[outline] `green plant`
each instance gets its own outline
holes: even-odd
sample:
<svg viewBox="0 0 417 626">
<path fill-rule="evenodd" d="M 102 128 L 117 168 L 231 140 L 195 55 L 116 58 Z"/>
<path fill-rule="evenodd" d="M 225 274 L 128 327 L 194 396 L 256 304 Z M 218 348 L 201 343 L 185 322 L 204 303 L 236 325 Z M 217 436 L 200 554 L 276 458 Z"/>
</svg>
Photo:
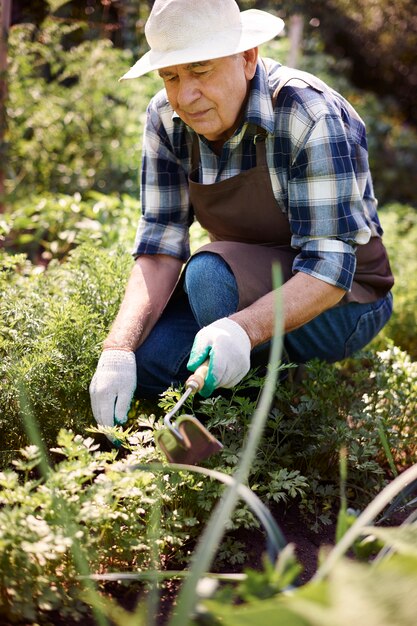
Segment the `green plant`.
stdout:
<svg viewBox="0 0 417 626">
<path fill-rule="evenodd" d="M 173 482 L 166 476 L 157 477 L 150 470 L 129 472 L 129 466 L 156 458 L 154 449 L 137 449 L 135 453 L 116 461 L 117 451 L 102 452 L 92 438 L 83 439 L 63 429 L 58 435 L 58 446 L 52 449 L 56 462 L 43 481 L 33 474 L 40 461 L 39 447 L 32 445 L 24 449 L 20 458 L 14 461 L 15 470 L 6 470 L 0 473 L 0 533 L 1 555 L 0 577 L 2 592 L 0 596 L 0 617 L 4 620 L 48 621 L 54 610 L 62 616 L 82 617 L 89 609 L 80 598 L 81 586 L 72 550 L 75 537 L 86 559 L 90 572 L 131 569 L 141 570 L 151 564 L 151 544 L 156 540 L 161 554 L 168 555 L 188 539 L 196 522 L 195 518 L 188 518 L 173 507 L 176 489 L 191 481 L 186 475 L 178 475 Z M 162 502 L 164 509 L 158 528 L 157 539 L 149 533 L 148 527 L 154 510 Z"/>
<path fill-rule="evenodd" d="M 110 248 L 118 244 L 132 248 L 137 224 L 141 215 L 140 202 L 128 195 L 107 195 L 97 192 L 91 191 L 82 197 L 78 192 L 72 195 L 44 193 L 38 196 L 27 196 L 20 201 L 16 201 L 2 217 L 0 224 L 0 237 L 4 249 L 11 253 L 25 253 L 32 262 L 45 265 L 53 259 L 63 260 L 77 244 L 88 241 L 102 248 Z"/>
<path fill-rule="evenodd" d="M 255 598 L 250 596 L 247 590 L 255 587 L 257 573 L 248 572 L 248 581 L 245 587 L 241 584 L 238 594 L 232 597 L 238 604 L 226 600 L 226 594 L 219 594 L 219 599 L 204 601 L 205 614 L 191 623 L 215 626 L 221 624 L 225 626 L 255 626 L 261 622 L 266 626 L 275 626 L 278 622 L 290 626 L 346 626 L 353 622 L 359 626 L 412 626 L 415 621 L 416 604 L 414 591 L 417 580 L 417 560 L 412 553 L 412 543 L 408 541 L 408 555 L 395 555 L 389 562 L 377 567 L 355 563 L 346 558 L 334 566 L 325 583 L 310 583 L 298 589 L 285 592 L 268 599 L 263 599 L 259 593 Z M 269 584 L 276 583 L 277 573 L 273 571 L 268 578 Z"/>
<path fill-rule="evenodd" d="M 394 302 L 394 312 L 391 319 L 379 337 L 379 342 L 385 342 L 388 337 L 399 348 L 408 352 L 412 359 L 417 358 L 417 342 L 415 330 L 417 321 L 415 302 L 417 290 L 417 261 L 414 253 L 417 243 L 417 214 L 411 206 L 403 205 L 397 203 L 386 206 L 381 212 L 381 221 L 385 232 L 384 241 L 390 256 L 390 261 L 395 279 L 395 284 L 393 288 Z"/>
<path fill-rule="evenodd" d="M 18 388 L 19 380 L 25 385 L 30 402 L 48 446 L 52 446 L 60 427 L 72 428 L 77 432 L 83 432 L 92 420 L 88 391 L 88 387 L 100 350 L 101 342 L 116 313 L 132 260 L 128 253 L 119 248 L 112 251 L 98 250 L 89 243 L 76 249 L 68 262 L 64 265 L 52 264 L 46 272 L 41 272 L 20 258 L 5 257 L 9 268 L 0 274 L 0 286 L 3 295 L 0 304 L 0 373 L 0 423 L 3 434 L 1 448 L 3 453 L 23 447 L 27 442 L 23 431 Z"/>
<path fill-rule="evenodd" d="M 80 25 L 70 25 L 48 18 L 38 30 L 28 23 L 12 27 L 9 38 L 10 60 L 8 71 L 9 97 L 7 108 L 8 126 L 8 159 L 7 180 L 9 193 L 21 199 L 36 192 L 43 193 L 45 189 L 53 193 L 84 193 L 92 189 L 105 193 L 114 192 L 137 194 L 143 120 L 148 98 L 149 83 L 154 85 L 155 79 L 150 77 L 142 81 L 118 84 L 118 79 L 132 63 L 132 53 L 113 48 L 109 40 L 85 41 L 66 50 L 66 36 Z"/>
<path fill-rule="evenodd" d="M 198 401 L 194 406 L 189 401 L 186 407 L 200 415 L 206 425 L 222 443 L 224 448 L 219 456 L 207 461 L 208 466 L 232 475 L 242 455 L 241 445 L 248 435 L 256 406 L 258 390 L 262 388 L 264 380 L 252 372 L 228 394 Z M 251 464 L 249 479 L 250 488 L 266 502 L 270 501 L 274 502 L 285 501 L 307 493 L 307 479 L 297 470 L 288 470 L 280 464 L 279 423 L 269 414 L 267 422 L 267 430 Z M 205 483 L 202 489 L 193 491 L 189 496 L 191 508 L 196 507 L 207 512 L 211 510 L 214 501 L 220 496 L 221 488 L 216 482 Z M 229 532 L 242 528 L 256 528 L 259 523 L 244 503 L 238 503 L 232 517 L 226 524 Z M 179 397 L 181 391 L 170 389 L 162 397 L 159 405 L 165 413 L 172 408 Z M 235 555 L 223 546 L 222 553 L 226 560 L 234 559 Z M 135 418 L 132 414 L 131 423 L 134 428 Z M 285 371 L 286 366 L 280 366 L 280 372 Z M 278 463 L 281 469 L 275 469 Z"/>
</svg>

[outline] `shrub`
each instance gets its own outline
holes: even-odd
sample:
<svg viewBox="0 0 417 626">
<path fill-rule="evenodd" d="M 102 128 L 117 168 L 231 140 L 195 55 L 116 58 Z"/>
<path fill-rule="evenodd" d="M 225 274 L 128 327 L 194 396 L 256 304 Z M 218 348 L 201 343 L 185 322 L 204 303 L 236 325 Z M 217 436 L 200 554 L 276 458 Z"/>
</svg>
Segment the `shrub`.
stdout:
<svg viewBox="0 0 417 626">
<path fill-rule="evenodd" d="M 60 427 L 74 427 L 75 431 L 82 432 L 92 419 L 88 393 L 88 387 L 100 350 L 100 346 L 105 334 L 116 314 L 132 260 L 129 254 L 119 248 L 112 251 L 98 249 L 88 243 L 76 249 L 65 265 L 52 264 L 45 273 L 18 258 L 14 262 L 8 261 L 9 267 L 0 274 L 0 284 L 3 296 L 0 302 L 0 372 L 0 422 L 3 435 L 1 445 L 3 451 L 17 449 L 24 445 L 19 390 L 23 385 L 48 446 L 52 446 Z"/>
<path fill-rule="evenodd" d="M 385 207 L 381 212 L 381 220 L 385 232 L 384 241 L 390 256 L 390 260 L 395 280 L 393 291 L 394 299 L 394 314 L 378 339 L 379 345 L 388 338 L 392 340 L 395 345 L 408 352 L 413 359 L 417 359 L 417 337 L 416 333 L 417 315 L 415 303 L 417 295 L 417 262 L 415 254 L 417 243 L 417 215 L 411 206 L 401 205 L 397 203 Z"/>
<path fill-rule="evenodd" d="M 113 192 L 138 194 L 142 123 L 148 99 L 148 89 L 155 79 L 118 83 L 118 79 L 133 62 L 130 52 L 113 48 L 109 40 L 85 41 L 66 50 L 64 46 L 65 35 L 75 27 L 65 25 L 48 18 L 39 30 L 28 24 L 12 27 L 9 40 L 10 60 L 8 71 L 9 99 L 7 107 L 8 125 L 8 166 L 7 170 L 8 188 L 11 197 L 24 199 L 35 191 L 42 194 L 46 188 L 52 193 L 82 194 L 92 189 L 105 193 Z"/>
<path fill-rule="evenodd" d="M 58 445 L 50 450 L 56 461 L 55 466 L 42 481 L 33 473 L 39 462 L 37 446 L 28 446 L 14 461 L 14 470 L 0 471 L 0 542 L 2 546 L 0 616 L 5 620 L 26 619 L 42 624 L 53 623 L 53 614 L 68 619 L 81 619 L 87 610 L 80 594 L 82 587 L 74 557 L 75 545 L 86 556 L 89 569 L 92 573 L 128 572 L 133 576 L 155 565 L 154 552 L 156 545 L 163 561 L 174 565 L 188 560 L 191 547 L 221 491 L 213 481 L 202 480 L 183 472 L 155 472 L 148 463 L 162 459 L 153 444 L 152 430 L 161 426 L 154 419 L 132 411 L 129 428 L 121 438 L 128 445 L 125 453 L 99 451 L 93 441 L 62 430 L 58 435 Z M 350 502 L 356 503 L 372 499 L 386 479 L 380 470 L 386 466 L 376 426 L 381 418 L 389 434 L 401 423 L 402 403 L 412 412 L 416 402 L 416 370 L 394 350 L 390 353 L 366 355 L 339 368 L 311 362 L 302 388 L 293 389 L 290 384 L 278 386 L 275 403 L 250 474 L 250 485 L 267 501 L 298 497 L 309 510 L 322 511 L 321 523 L 326 521 L 324 513 L 338 502 L 340 494 L 335 486 L 338 475 L 336 451 L 343 443 L 348 447 L 349 477 L 347 492 Z M 225 448 L 221 458 L 213 458 L 211 464 L 230 474 L 234 471 L 241 448 L 241 442 L 247 433 L 254 402 L 245 398 L 246 389 L 263 383 L 249 376 L 233 397 L 203 400 L 198 410 L 209 417 L 207 427 L 222 438 Z M 295 571 L 292 563 L 292 574 L 285 568 L 250 574 L 240 588 L 246 603 L 250 589 L 255 596 L 262 585 L 262 598 L 273 596 L 282 589 L 282 574 L 290 584 Z M 220 558 L 229 563 L 240 563 L 244 557 L 242 546 L 226 539 L 220 548 Z M 227 524 L 228 529 L 243 527 L 254 528 L 258 523 L 241 504 Z M 383 397 L 377 392 L 385 376 L 396 389 L 399 377 L 402 381 L 403 396 L 387 393 Z M 402 452 L 416 453 L 416 425 L 412 423 L 407 426 L 410 437 L 403 443 Z M 167 392 L 161 406 L 164 410 L 175 402 L 178 392 Z M 334 486 L 332 491 L 318 491 L 318 484 Z M 228 611 L 212 604 L 218 615 Z M 128 471 L 129 467 L 139 463 L 141 469 Z M 286 414 L 280 408 L 280 401 L 286 406 Z M 155 527 L 155 510 L 160 513 Z M 353 497 L 356 489 L 361 497 Z M 99 589 L 107 591 L 103 582 Z"/>
<path fill-rule="evenodd" d="M 45 193 L 37 196 L 31 196 L 16 202 L 2 217 L 0 224 L 0 240 L 2 240 L 4 249 L 12 253 L 25 253 L 32 262 L 45 265 L 52 259 L 63 260 L 76 245 L 84 241 L 88 241 L 101 248 L 109 248 L 117 244 L 132 247 L 135 231 L 141 214 L 140 203 L 129 195 L 107 195 L 91 191 L 83 197 L 77 192 L 73 195 Z"/>
<path fill-rule="evenodd" d="M 289 382 L 279 385 L 263 437 L 250 471 L 249 485 L 266 503 L 284 503 L 294 499 L 299 501 L 314 530 L 319 531 L 321 526 L 329 523 L 340 499 L 338 458 L 341 449 L 346 447 L 349 472 L 347 489 L 351 505 L 360 508 L 369 502 L 386 483 L 390 467 L 381 436 L 381 428 L 394 454 L 398 470 L 407 466 L 415 456 L 417 449 L 417 427 L 414 418 L 417 400 L 417 365 L 403 352 L 394 347 L 382 352 L 364 352 L 338 366 L 312 360 L 307 366 L 302 384 L 294 386 Z M 257 401 L 247 397 L 263 384 L 263 378 L 249 376 L 228 396 L 220 396 L 200 401 L 196 410 L 208 428 L 225 445 L 221 455 L 209 461 L 209 465 L 227 473 L 232 473 L 237 463 Z M 192 493 L 196 500 L 191 508 L 210 510 L 214 496 L 220 492 L 220 487 L 214 482 Z M 238 505 L 229 529 L 243 527 L 250 528 L 255 522 L 251 513 L 242 505 Z M 160 405 L 166 412 L 179 397 L 179 392 L 173 390 L 164 395 Z M 135 429 L 135 412 L 131 416 L 131 425 Z"/>
<path fill-rule="evenodd" d="M 1 550 L 0 579 L 0 619 L 2 623 L 32 623 L 52 624 L 58 615 L 62 619 L 80 621 L 88 609 L 79 596 L 83 586 L 75 558 L 75 549 L 81 551 L 91 572 L 129 569 L 139 571 L 149 566 L 155 546 L 160 554 L 167 558 L 188 539 L 197 521 L 176 508 L 176 491 L 189 482 L 188 475 L 172 477 L 156 475 L 149 471 L 127 471 L 127 465 L 152 460 L 152 455 L 143 448 L 121 461 L 115 462 L 116 452 L 100 452 L 92 439 L 84 439 L 62 430 L 58 437 L 58 445 L 53 451 L 58 461 L 45 480 L 41 481 L 31 474 L 39 462 L 39 452 L 36 446 L 28 446 L 14 462 L 15 469 L 0 472 L 0 538 Z M 161 511 L 157 525 L 152 521 L 155 510 Z"/>
</svg>

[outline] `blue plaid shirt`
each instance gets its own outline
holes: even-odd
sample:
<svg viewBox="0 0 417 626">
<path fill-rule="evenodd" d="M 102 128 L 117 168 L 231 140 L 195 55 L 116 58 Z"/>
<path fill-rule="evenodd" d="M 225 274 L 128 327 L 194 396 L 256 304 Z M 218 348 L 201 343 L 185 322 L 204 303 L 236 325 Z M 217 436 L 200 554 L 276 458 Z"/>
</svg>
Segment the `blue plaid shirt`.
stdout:
<svg viewBox="0 0 417 626">
<path fill-rule="evenodd" d="M 382 235 L 369 168 L 365 125 L 348 102 L 339 94 L 327 87 L 323 93 L 298 82 L 282 87 L 273 108 L 272 95 L 276 87 L 279 64 L 268 60 L 268 66 L 259 61 L 251 86 L 243 122 L 224 146 L 220 157 L 214 153 L 205 139 L 200 137 L 201 172 L 199 181 L 205 184 L 218 182 L 251 168 L 256 164 L 253 136 L 258 125 L 268 132 L 266 143 L 267 158 L 274 195 L 288 217 L 292 234 L 291 245 L 299 251 L 294 261 L 293 272 L 302 271 L 346 290 L 350 290 L 356 263 L 355 247 L 367 242 L 371 236 Z M 193 130 L 185 125 L 171 107 L 163 89 L 153 97 L 148 107 L 143 149 L 141 192 L 143 214 L 139 223 L 133 254 L 168 254 L 185 261 L 190 255 L 189 241 L 190 211 L 188 188 Z"/>
</svg>

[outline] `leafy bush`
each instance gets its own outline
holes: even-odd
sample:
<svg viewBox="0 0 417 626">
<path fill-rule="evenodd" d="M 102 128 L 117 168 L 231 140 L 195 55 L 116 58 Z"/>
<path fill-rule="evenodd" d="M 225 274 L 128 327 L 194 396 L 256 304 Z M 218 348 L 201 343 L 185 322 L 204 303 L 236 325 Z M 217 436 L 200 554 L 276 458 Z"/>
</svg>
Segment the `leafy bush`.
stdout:
<svg viewBox="0 0 417 626">
<path fill-rule="evenodd" d="M 58 436 L 58 445 L 51 450 L 57 463 L 42 481 L 33 473 L 40 460 L 37 446 L 28 446 L 14 462 L 15 470 L 0 471 L 0 542 L 2 546 L 0 616 L 5 621 L 23 620 L 43 624 L 53 623 L 53 615 L 80 620 L 88 610 L 74 555 L 75 546 L 85 555 L 90 572 L 105 575 L 110 572 L 120 572 L 113 580 L 122 580 L 124 571 L 132 578 L 149 568 L 162 566 L 153 556 L 156 545 L 163 561 L 172 565 L 189 558 L 189 551 L 221 491 L 212 481 L 204 481 L 184 472 L 155 471 L 149 463 L 162 459 L 153 444 L 152 430 L 161 426 L 152 418 L 132 415 L 129 428 L 120 438 L 126 442 L 127 453 L 100 452 L 92 441 L 62 430 Z M 364 360 L 349 372 L 349 384 L 341 391 L 347 371 L 312 363 L 302 390 L 293 394 L 293 404 L 288 407 L 289 414 L 295 413 L 292 422 L 275 408 L 269 418 L 250 477 L 251 486 L 269 501 L 280 492 L 284 498 L 305 494 L 306 498 L 314 497 L 309 474 L 303 479 L 299 471 L 282 467 L 281 445 L 289 459 L 291 448 L 295 451 L 292 467 L 318 463 L 328 484 L 336 478 L 337 462 L 320 463 L 320 451 L 329 456 L 328 442 L 324 440 L 324 431 L 335 447 L 346 441 L 350 450 L 350 476 L 347 492 L 353 502 L 352 488 L 376 492 L 377 464 L 369 465 L 371 449 L 378 454 L 376 425 L 381 398 L 375 395 L 375 406 L 371 400 L 374 383 L 381 384 L 379 377 L 384 376 L 391 356 L 382 354 L 367 361 L 371 376 L 364 369 Z M 239 455 L 236 432 L 240 426 L 239 438 L 248 432 L 251 401 L 245 399 L 245 386 L 257 385 L 257 380 L 249 378 L 233 399 L 203 400 L 200 410 L 206 413 L 211 404 L 218 408 L 207 424 L 215 434 L 222 432 L 226 450 L 217 462 L 225 473 L 233 473 Z M 265 572 L 249 572 L 236 591 L 239 600 L 253 608 L 255 620 L 275 609 L 280 615 L 282 599 L 280 592 L 294 581 L 299 569 L 286 552 L 275 569 L 267 564 Z M 366 573 L 368 568 L 342 563 L 332 570 L 328 585 L 337 585 L 338 573 L 349 567 L 343 579 L 352 597 L 357 597 L 358 589 L 354 582 L 357 575 L 366 587 L 371 579 Z M 233 595 L 223 589 L 218 599 L 207 603 L 207 609 L 231 624 L 240 623 L 240 611 L 236 622 L 228 609 Z M 221 545 L 220 555 L 228 564 L 241 562 L 243 546 L 231 543 L 230 538 Z M 226 528 L 254 527 L 257 523 L 244 507 L 239 506 Z M 348 403 L 348 396 L 359 396 L 365 388 L 369 392 L 361 399 L 365 409 L 359 416 L 352 414 L 352 424 L 343 426 L 346 412 L 361 402 Z M 335 602 L 326 609 L 333 621 L 314 622 L 314 612 L 305 617 L 308 623 L 339 623 L 339 603 Z M 405 585 L 410 570 L 409 556 L 404 572 L 398 559 L 392 560 Z M 384 537 L 405 552 L 408 534 L 403 537 Z M 290 395 L 291 385 L 278 387 L 275 404 Z M 323 596 L 312 582 L 309 598 L 321 605 Z M 162 408 L 173 404 L 177 391 L 166 394 Z M 392 399 L 390 394 L 382 402 L 389 415 Z M 416 447 L 416 434 L 411 423 L 409 431 L 415 439 L 404 444 Z M 294 600 L 290 609 L 297 614 L 303 608 Z M 414 387 L 404 402 L 416 401 Z M 398 420 L 395 415 L 386 425 L 394 429 Z M 296 415 L 297 399 L 306 407 Z M 317 376 L 324 390 L 317 395 Z M 310 433 L 313 421 L 319 433 Z M 371 577 L 379 576 L 379 568 L 375 568 Z M 155 527 L 155 510 L 160 512 Z M 303 597 L 303 587 L 295 597 Z M 356 468 L 358 454 L 362 465 Z M 105 582 L 98 587 L 105 593 Z M 372 531 L 377 537 L 383 529 Z M 328 425 L 332 415 L 333 431 Z M 372 605 L 374 594 L 368 593 Z M 253 485 L 255 474 L 259 482 Z M 305 423 L 308 414 L 311 422 Z"/>
<path fill-rule="evenodd" d="M 11 198 L 17 197 L 23 200 L 34 192 L 43 193 L 45 189 L 52 193 L 74 194 L 78 192 L 83 194 L 92 189 L 105 193 L 113 192 L 138 194 L 142 123 L 148 99 L 147 91 L 155 79 L 118 83 L 118 79 L 132 63 L 131 53 L 113 48 L 108 40 L 86 41 L 67 50 L 64 46 L 65 37 L 74 27 L 47 19 L 40 30 L 29 24 L 15 26 L 10 33 L 10 63 L 8 71 L 9 99 L 7 107 L 8 125 L 8 166 L 7 170 L 8 188 Z"/>
<path fill-rule="evenodd" d="M 52 450 L 58 461 L 46 480 L 42 481 L 33 476 L 33 470 L 39 463 L 40 457 L 38 447 L 32 445 L 23 450 L 21 456 L 14 461 L 15 469 L 0 472 L 0 538 L 1 548 L 0 583 L 0 622 L 54 624 L 54 611 L 63 618 L 81 620 L 88 608 L 80 599 L 80 591 L 83 587 L 74 558 L 74 545 L 86 556 L 90 572 L 111 570 L 122 571 L 128 567 L 137 571 L 149 566 L 155 544 L 166 559 L 186 541 L 197 521 L 175 508 L 176 492 L 189 482 L 187 475 L 173 477 L 156 475 L 149 471 L 128 471 L 128 465 L 152 461 L 152 455 L 143 447 L 121 461 L 115 462 L 116 452 L 100 452 L 92 439 L 82 439 L 62 430 L 58 437 L 58 446 Z M 154 509 L 161 511 L 157 527 L 152 520 Z"/>
<path fill-rule="evenodd" d="M 73 248 L 82 241 L 94 242 L 97 247 L 108 248 L 116 244 L 132 246 L 135 230 L 141 213 L 139 201 L 126 194 L 119 196 L 91 191 L 82 198 L 78 192 L 73 195 L 43 193 L 39 196 L 30 196 L 16 203 L 0 219 L 0 236 L 4 249 L 10 252 L 26 253 L 33 263 L 46 264 L 52 259 L 64 259 Z"/>
<path fill-rule="evenodd" d="M 378 340 L 382 342 L 387 338 L 391 339 L 396 346 L 408 352 L 413 359 L 417 359 L 417 337 L 416 333 L 417 321 L 417 313 L 415 304 L 417 293 L 417 262 L 415 252 L 417 244 L 417 214 L 410 206 L 397 204 L 386 206 L 381 213 L 381 220 L 385 232 L 384 241 L 389 252 L 391 265 L 395 279 L 395 284 L 393 289 L 394 299 L 394 314 Z"/>
<path fill-rule="evenodd" d="M 19 401 L 20 388 L 24 387 L 42 430 L 47 445 L 52 446 L 60 427 L 73 427 L 78 433 L 91 423 L 92 418 L 88 395 L 88 387 L 100 350 L 100 346 L 105 334 L 116 314 L 132 260 L 129 254 L 121 249 L 101 250 L 87 243 L 76 249 L 68 262 L 63 265 L 51 264 L 47 272 L 41 272 L 18 257 L 14 263 L 10 259 L 6 268 L 0 275 L 0 288 L 3 294 L 0 303 L 0 388 L 0 422 L 3 435 L 1 445 L 3 451 L 18 449 L 25 443 L 22 426 L 22 408 Z"/>
<path fill-rule="evenodd" d="M 268 503 L 283 503 L 296 499 L 315 530 L 330 522 L 340 499 L 338 459 L 340 448 L 346 448 L 349 473 L 347 488 L 351 505 L 360 508 L 369 502 L 386 483 L 390 468 L 381 436 L 381 429 L 393 451 L 398 469 L 409 466 L 417 451 L 417 428 L 413 416 L 417 408 L 417 364 L 397 348 L 393 347 L 383 352 L 365 352 L 338 365 L 331 365 L 318 361 L 309 362 L 301 385 L 294 386 L 289 382 L 279 385 L 262 440 L 251 466 L 249 481 L 252 490 Z M 210 466 L 231 474 L 239 460 L 242 443 L 246 438 L 257 401 L 247 397 L 263 384 L 263 380 L 249 375 L 228 397 L 220 396 L 200 401 L 194 409 L 209 429 L 225 445 L 221 455 L 208 462 Z M 210 510 L 214 500 L 221 490 L 215 482 L 190 495 L 192 505 L 190 510 L 201 509 Z M 256 522 L 244 505 L 238 505 L 228 529 L 249 528 Z M 171 408 L 179 396 L 179 391 L 172 390 L 163 397 L 160 405 L 164 412 Z M 140 425 L 133 411 L 129 422 L 134 430 Z"/>
</svg>

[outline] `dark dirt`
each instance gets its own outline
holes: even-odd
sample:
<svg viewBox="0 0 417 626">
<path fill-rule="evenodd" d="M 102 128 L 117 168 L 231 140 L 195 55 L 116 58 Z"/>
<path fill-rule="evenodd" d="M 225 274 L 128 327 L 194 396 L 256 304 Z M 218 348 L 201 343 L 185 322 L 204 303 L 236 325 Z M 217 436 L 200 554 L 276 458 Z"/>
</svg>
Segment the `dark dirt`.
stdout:
<svg viewBox="0 0 417 626">
<path fill-rule="evenodd" d="M 313 523 L 303 516 L 296 504 L 288 507 L 270 508 L 274 518 L 278 524 L 288 544 L 293 544 L 295 551 L 295 555 L 303 570 L 299 578 L 299 583 L 304 583 L 311 579 L 317 568 L 318 551 L 322 547 L 334 545 L 336 529 L 335 521 L 326 526 L 322 526 L 319 533 L 312 531 Z M 241 531 L 235 533 L 235 538 L 246 546 L 247 556 L 245 564 L 229 569 L 229 571 L 241 571 L 246 567 L 257 569 L 263 569 L 263 556 L 266 551 L 266 539 L 263 531 Z"/>
<path fill-rule="evenodd" d="M 319 532 L 312 530 L 313 523 L 308 520 L 300 511 L 297 505 L 288 506 L 271 508 L 271 511 L 285 537 L 287 543 L 294 545 L 296 557 L 303 569 L 297 580 L 297 584 L 304 584 L 308 582 L 317 570 L 319 551 L 323 548 L 330 548 L 335 545 L 336 527 L 336 512 L 332 522 L 325 526 L 322 525 Z M 232 572 L 241 572 L 246 568 L 261 570 L 263 566 L 263 557 L 266 551 L 266 539 L 263 531 L 248 531 L 242 530 L 235 533 L 235 538 L 246 546 L 246 560 L 244 564 L 232 567 L 213 568 L 213 571 Z M 161 597 L 160 612 L 158 616 L 157 626 L 165 626 L 171 611 L 180 584 L 171 580 Z M 389 521 L 389 525 L 400 525 L 406 516 L 406 512 L 397 512 Z"/>
<path fill-rule="evenodd" d="M 313 523 L 308 521 L 300 512 L 297 506 L 292 506 L 284 510 L 275 512 L 274 516 L 281 528 L 288 543 L 294 544 L 295 548 L 295 555 L 302 566 L 303 570 L 300 576 L 300 582 L 305 584 L 313 575 L 317 568 L 317 561 L 320 548 L 325 547 L 333 546 L 335 542 L 336 528 L 336 515 L 334 515 L 334 521 L 328 525 L 322 525 L 319 532 L 314 532 L 312 529 Z"/>
<path fill-rule="evenodd" d="M 270 509 L 274 517 L 284 535 L 287 542 L 294 545 L 296 558 L 303 568 L 298 580 L 299 585 L 309 581 L 317 569 L 318 552 L 321 547 L 334 545 L 336 526 L 335 522 L 321 528 L 319 534 L 313 531 L 309 522 L 300 512 L 297 506 Z M 263 566 L 263 557 L 266 551 L 266 539 L 263 530 L 253 531 L 240 530 L 234 534 L 234 538 L 246 546 L 246 560 L 244 564 L 229 567 L 225 565 L 220 568 L 213 567 L 213 571 L 229 572 L 241 572 L 246 568 L 261 570 Z M 167 622 L 179 586 L 178 582 L 170 582 L 161 598 L 160 613 L 158 617 L 157 626 L 164 626 Z"/>
</svg>

